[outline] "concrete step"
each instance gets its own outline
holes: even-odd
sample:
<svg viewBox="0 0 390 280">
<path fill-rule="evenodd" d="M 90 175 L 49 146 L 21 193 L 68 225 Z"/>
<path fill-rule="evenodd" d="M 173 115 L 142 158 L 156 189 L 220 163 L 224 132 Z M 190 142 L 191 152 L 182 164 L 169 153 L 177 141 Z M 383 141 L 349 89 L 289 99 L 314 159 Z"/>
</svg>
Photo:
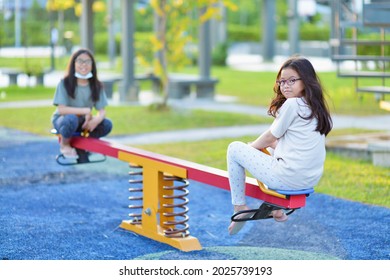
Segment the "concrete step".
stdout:
<svg viewBox="0 0 390 280">
<path fill-rule="evenodd" d="M 370 161 L 377 166 L 390 167 L 390 133 L 366 133 L 356 135 L 338 136 L 328 137 L 326 144 L 327 151 L 328 151 L 345 156 L 352 158 L 361 159 Z"/>
</svg>

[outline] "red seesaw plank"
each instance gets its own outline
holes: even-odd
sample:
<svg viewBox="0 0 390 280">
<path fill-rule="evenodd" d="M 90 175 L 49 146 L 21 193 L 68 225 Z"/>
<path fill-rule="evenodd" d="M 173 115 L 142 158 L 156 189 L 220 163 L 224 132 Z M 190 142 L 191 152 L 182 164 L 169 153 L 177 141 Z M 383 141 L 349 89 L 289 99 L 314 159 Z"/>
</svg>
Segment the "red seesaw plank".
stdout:
<svg viewBox="0 0 390 280">
<path fill-rule="evenodd" d="M 167 156 L 120 144 L 106 141 L 100 139 L 80 137 L 73 137 L 71 140 L 71 145 L 77 148 L 87 150 L 91 152 L 98 153 L 115 158 L 118 158 L 119 151 L 147 158 L 156 161 L 184 168 L 187 170 L 187 178 L 213 186 L 230 191 L 227 171 L 172 157 Z M 255 198 L 274 204 L 293 209 L 305 206 L 306 199 L 306 195 L 299 195 L 289 196 L 285 198 L 276 197 L 265 193 L 261 191 L 255 179 L 251 178 L 247 178 L 246 185 L 246 195 Z"/>
</svg>

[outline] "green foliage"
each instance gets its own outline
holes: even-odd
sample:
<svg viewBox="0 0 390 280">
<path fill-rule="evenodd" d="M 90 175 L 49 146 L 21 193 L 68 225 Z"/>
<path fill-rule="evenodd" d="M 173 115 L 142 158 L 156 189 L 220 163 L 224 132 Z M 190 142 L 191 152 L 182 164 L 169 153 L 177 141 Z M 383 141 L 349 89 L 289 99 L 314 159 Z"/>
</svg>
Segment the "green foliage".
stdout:
<svg viewBox="0 0 390 280">
<path fill-rule="evenodd" d="M 212 55 L 212 64 L 214 65 L 221 66 L 225 66 L 226 64 L 227 55 L 228 47 L 228 43 L 224 43 L 217 45 L 214 49 Z"/>
<path fill-rule="evenodd" d="M 141 9 L 137 9 L 137 11 L 135 14 L 135 28 L 136 32 L 144 32 L 149 33 L 153 32 L 154 18 L 154 11 L 150 5 L 147 6 Z"/>
<path fill-rule="evenodd" d="M 34 64 L 28 63 L 26 63 L 24 68 L 22 69 L 24 73 L 25 73 L 29 76 L 42 76 L 44 73 L 44 67 L 42 62 L 38 62 Z M 27 60 L 26 62 L 28 62 Z"/>
<path fill-rule="evenodd" d="M 94 50 L 95 54 L 100 54 L 107 53 L 108 47 L 108 34 L 106 33 L 99 33 L 94 35 Z"/>
<path fill-rule="evenodd" d="M 38 5 L 37 1 L 35 0 L 31 8 L 28 12 L 25 18 L 22 22 L 22 45 L 27 46 L 32 46 L 37 44 L 46 45 L 50 45 L 50 36 L 49 26 L 45 24 L 41 24 L 44 22 L 48 22 L 49 18 L 48 13 Z"/>
<path fill-rule="evenodd" d="M 262 31 L 259 26 L 246 26 L 230 24 L 228 26 L 228 36 L 230 41 L 262 41 Z M 300 28 L 299 34 L 300 40 L 307 41 L 313 40 L 316 41 L 328 41 L 330 37 L 330 26 L 317 26 L 313 24 L 303 23 Z M 276 36 L 277 40 L 285 41 L 288 40 L 288 25 L 278 25 L 276 28 Z"/>
<path fill-rule="evenodd" d="M 383 46 L 377 45 L 367 45 L 363 44 L 357 46 L 357 54 L 360 55 L 386 56 L 390 56 L 390 46 L 388 45 Z M 379 41 L 383 40 L 380 34 L 376 32 L 372 33 L 359 34 L 358 38 L 361 40 L 366 40 Z"/>
<path fill-rule="evenodd" d="M 305 41 L 309 40 L 320 41 L 325 41 L 325 42 L 329 41 L 330 37 L 330 26 L 318 26 L 308 23 L 302 23 L 300 29 L 300 39 Z"/>
<path fill-rule="evenodd" d="M 228 22 L 227 26 L 228 38 L 230 42 L 237 41 L 262 41 L 260 2 L 256 1 L 242 1 L 234 0 L 233 2 L 240 8 L 236 11 L 227 9 L 227 14 Z M 29 46 L 49 45 L 50 41 L 50 17 L 56 27 L 57 23 L 58 11 L 54 11 L 49 13 L 43 8 L 36 4 L 28 12 L 26 18 L 22 20 L 23 37 L 22 35 L 23 45 Z M 94 41 L 96 53 L 107 53 L 108 39 L 106 13 L 94 13 L 94 23 L 95 37 Z M 329 38 L 330 31 L 328 26 L 317 25 L 318 19 L 317 15 L 317 20 L 312 23 L 301 23 L 300 36 L 301 40 L 318 40 L 327 41 Z M 135 17 L 135 29 L 137 33 L 144 33 L 151 34 L 153 31 L 154 16 L 152 6 L 148 6 L 144 9 L 136 10 Z M 284 0 L 277 0 L 277 40 L 287 40 L 288 29 L 287 24 L 288 24 L 286 12 L 287 6 Z M 72 45 L 80 44 L 79 31 L 79 18 L 76 17 L 73 9 L 68 9 L 64 11 L 64 31 L 73 31 L 75 36 L 72 40 Z M 0 46 L 10 46 L 14 45 L 14 18 L 9 21 L 3 21 L 0 33 Z M 187 34 L 196 40 L 198 30 L 196 25 L 187 25 Z M 189 17 L 194 19 L 198 16 L 195 11 L 189 15 L 185 13 L 178 13 L 179 19 Z M 119 32 L 116 37 L 117 53 L 119 53 L 120 49 L 121 34 Z M 114 18 L 120 18 L 120 11 L 115 11 Z M 361 47 L 361 51 L 366 53 L 365 47 Z M 168 26 L 172 27 L 173 21 L 170 21 Z M 139 45 L 144 46 L 148 44 L 143 42 Z M 136 37 L 136 45 L 139 38 Z M 186 1 L 187 4 L 193 1 Z M 62 37 L 59 42 L 62 44 Z"/>
<path fill-rule="evenodd" d="M 145 66 L 149 68 L 153 68 L 150 66 L 153 64 L 154 54 L 153 46 L 151 43 L 151 39 L 153 35 L 153 33 L 149 32 L 139 32 L 135 33 L 135 55 L 137 59 L 138 62 L 143 66 Z"/>
<path fill-rule="evenodd" d="M 237 24 L 230 24 L 227 26 L 228 32 L 228 37 L 229 41 L 233 42 L 238 41 L 238 42 L 247 41 L 257 41 L 261 40 L 259 26 L 244 26 Z"/>
<path fill-rule="evenodd" d="M 230 23 L 234 25 L 246 27 L 253 26 L 259 26 L 259 17 L 260 13 L 259 10 L 260 2 L 262 1 L 251 1 L 233 0 L 232 2 L 236 4 L 238 8 L 239 7 L 237 11 L 228 10 L 226 11 L 229 22 Z M 276 0 L 279 1 L 281 0 Z"/>
</svg>

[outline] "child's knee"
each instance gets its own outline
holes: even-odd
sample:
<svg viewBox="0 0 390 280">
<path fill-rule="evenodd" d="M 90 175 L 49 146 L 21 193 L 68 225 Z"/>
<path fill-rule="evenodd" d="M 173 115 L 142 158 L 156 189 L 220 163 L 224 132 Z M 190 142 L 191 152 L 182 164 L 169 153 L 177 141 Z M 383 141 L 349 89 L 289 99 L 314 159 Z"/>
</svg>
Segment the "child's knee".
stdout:
<svg viewBox="0 0 390 280">
<path fill-rule="evenodd" d="M 109 134 L 112 131 L 113 125 L 111 121 L 112 120 L 106 119 L 104 120 L 104 124 L 105 132 L 104 130 L 105 135 Z"/>
<path fill-rule="evenodd" d="M 78 125 L 78 117 L 75 115 L 66 115 L 62 120 L 59 126 L 59 132 L 63 137 L 70 138 L 77 129 Z"/>
<path fill-rule="evenodd" d="M 241 150 L 243 146 L 248 145 L 240 141 L 235 141 L 231 143 L 230 143 L 228 147 L 228 154 L 233 153 L 236 151 L 240 151 Z"/>
</svg>

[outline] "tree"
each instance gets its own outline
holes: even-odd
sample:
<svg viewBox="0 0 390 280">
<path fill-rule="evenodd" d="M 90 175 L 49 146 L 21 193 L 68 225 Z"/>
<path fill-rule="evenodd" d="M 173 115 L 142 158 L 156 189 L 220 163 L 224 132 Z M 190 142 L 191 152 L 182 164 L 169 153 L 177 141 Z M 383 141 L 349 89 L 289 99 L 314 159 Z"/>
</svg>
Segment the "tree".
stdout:
<svg viewBox="0 0 390 280">
<path fill-rule="evenodd" d="M 75 11 L 76 16 L 80 16 L 82 7 L 81 3 L 78 3 L 74 0 L 48 0 L 46 4 L 46 9 L 50 12 L 58 12 L 58 31 L 60 43 L 62 45 L 62 41 L 64 37 L 64 11 L 73 8 Z M 93 6 L 93 10 L 96 12 L 102 12 L 106 11 L 106 6 L 104 1 L 94 1 Z"/>
<path fill-rule="evenodd" d="M 162 106 L 165 107 L 168 99 L 168 66 L 175 67 L 180 67 L 190 62 L 185 52 L 185 48 L 193 39 L 188 29 L 214 18 L 218 18 L 220 14 L 220 3 L 229 9 L 236 10 L 237 6 L 233 4 L 230 0 L 197 0 L 193 1 L 175 0 L 151 0 L 151 5 L 155 12 L 155 34 L 151 39 L 153 50 L 155 54 L 153 64 L 154 73 L 161 78 L 163 98 Z M 202 10 L 204 12 L 194 17 L 190 16 L 194 11 L 197 12 Z"/>
<path fill-rule="evenodd" d="M 59 43 L 62 44 L 62 40 L 64 31 L 64 11 L 68 9 L 72 8 L 76 5 L 74 0 L 48 0 L 46 4 L 46 8 L 49 12 L 53 12 L 58 11 L 58 35 Z M 53 24 L 51 21 L 51 26 L 53 29 Z"/>
</svg>

